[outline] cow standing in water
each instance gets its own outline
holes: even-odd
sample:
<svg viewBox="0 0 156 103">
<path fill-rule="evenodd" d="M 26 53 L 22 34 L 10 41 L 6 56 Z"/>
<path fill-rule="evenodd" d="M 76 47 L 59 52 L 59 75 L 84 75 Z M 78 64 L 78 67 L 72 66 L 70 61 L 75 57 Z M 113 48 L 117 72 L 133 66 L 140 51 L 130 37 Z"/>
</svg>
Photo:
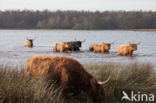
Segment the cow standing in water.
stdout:
<svg viewBox="0 0 156 103">
<path fill-rule="evenodd" d="M 94 101 L 97 103 L 99 103 L 103 101 L 105 97 L 105 93 L 104 88 L 102 85 L 109 81 L 109 77 L 105 82 L 98 82 L 92 75 L 87 72 L 84 68 L 78 61 L 74 59 L 69 57 L 55 56 L 42 56 L 36 55 L 38 56 L 33 56 L 29 59 L 26 61 L 25 68 L 25 72 L 30 75 L 37 76 L 35 75 L 43 76 L 47 76 L 48 74 L 48 79 L 53 80 L 62 87 L 63 87 L 63 91 L 66 95 L 67 94 L 69 93 L 74 95 L 76 94 L 81 92 L 79 91 L 83 91 L 87 93 L 92 99 Z"/>
<path fill-rule="evenodd" d="M 35 39 L 27 39 L 24 44 L 25 48 L 26 47 L 32 48 L 33 46 L 33 40 Z"/>
<path fill-rule="evenodd" d="M 109 53 L 110 47 L 111 49 L 111 44 L 115 43 L 114 42 L 112 43 L 105 43 L 95 44 L 93 50 L 94 48 L 94 52 L 97 53 Z"/>
<path fill-rule="evenodd" d="M 133 51 L 136 51 L 137 49 L 137 45 L 140 43 L 134 44 L 136 43 L 130 43 L 126 45 L 119 45 L 117 49 L 118 50 L 118 54 L 124 56 L 130 55 L 131 57 L 133 55 Z"/>
<path fill-rule="evenodd" d="M 71 41 L 67 42 L 63 42 L 68 45 L 68 50 L 71 51 L 80 51 L 80 46 L 81 48 L 82 41 Z"/>
<path fill-rule="evenodd" d="M 68 50 L 68 45 L 64 43 L 60 42 L 57 42 L 53 44 L 53 51 L 56 52 L 67 52 Z"/>
<path fill-rule="evenodd" d="M 66 42 L 57 42 L 53 44 L 53 51 L 58 52 L 62 52 L 75 51 L 80 51 L 80 49 L 82 42 L 85 42 L 83 41 L 70 41 Z"/>
</svg>

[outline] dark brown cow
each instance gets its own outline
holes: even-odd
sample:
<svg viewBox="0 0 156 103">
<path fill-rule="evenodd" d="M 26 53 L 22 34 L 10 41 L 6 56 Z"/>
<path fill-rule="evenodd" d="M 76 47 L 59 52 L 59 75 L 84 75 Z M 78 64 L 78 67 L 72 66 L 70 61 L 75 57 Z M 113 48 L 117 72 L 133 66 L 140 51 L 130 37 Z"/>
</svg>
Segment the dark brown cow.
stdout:
<svg viewBox="0 0 156 103">
<path fill-rule="evenodd" d="M 79 51 L 82 43 L 84 41 L 70 41 L 66 42 L 63 42 L 68 45 L 68 50 L 71 51 Z"/>
<path fill-rule="evenodd" d="M 53 51 L 58 52 L 62 52 L 75 51 L 80 51 L 81 43 L 84 41 L 70 41 L 66 42 L 57 42 L 53 44 Z"/>
<path fill-rule="evenodd" d="M 80 92 L 78 91 L 83 91 L 87 93 L 95 102 L 99 103 L 104 100 L 105 94 L 105 92 L 103 86 L 99 84 L 95 78 L 85 70 L 83 66 L 77 61 L 74 59 L 69 57 L 53 56 L 41 56 L 37 55 L 39 56 L 33 56 L 29 59 L 26 62 L 25 67 L 25 71 L 27 74 L 34 75 L 41 75 L 41 76 L 45 75 L 49 75 L 49 77 L 51 80 L 55 80 L 57 84 L 59 84 L 63 87 L 63 91 L 66 93 L 74 93 L 74 94 Z M 104 85 L 108 80 L 104 82 L 103 81 Z"/>
</svg>

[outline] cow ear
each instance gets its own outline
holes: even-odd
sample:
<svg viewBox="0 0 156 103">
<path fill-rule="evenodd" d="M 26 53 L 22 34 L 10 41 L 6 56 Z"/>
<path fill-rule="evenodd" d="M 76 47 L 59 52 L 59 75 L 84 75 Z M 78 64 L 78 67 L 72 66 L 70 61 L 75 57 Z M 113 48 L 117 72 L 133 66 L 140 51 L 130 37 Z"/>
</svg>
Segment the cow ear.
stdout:
<svg viewBox="0 0 156 103">
<path fill-rule="evenodd" d="M 90 84 L 92 89 L 95 94 L 96 92 L 96 83 L 97 83 L 95 79 L 93 77 L 90 81 Z"/>
</svg>

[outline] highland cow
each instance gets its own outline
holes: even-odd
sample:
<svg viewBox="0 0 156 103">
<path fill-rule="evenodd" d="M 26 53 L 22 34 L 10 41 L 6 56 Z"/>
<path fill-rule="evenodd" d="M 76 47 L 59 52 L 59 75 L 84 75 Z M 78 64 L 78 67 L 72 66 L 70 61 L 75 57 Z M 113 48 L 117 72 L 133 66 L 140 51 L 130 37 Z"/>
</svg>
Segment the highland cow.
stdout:
<svg viewBox="0 0 156 103">
<path fill-rule="evenodd" d="M 119 45 L 117 49 L 118 50 L 118 54 L 124 56 L 130 55 L 131 57 L 133 55 L 133 51 L 136 51 L 137 49 L 137 45 L 139 44 L 129 43 L 131 44 L 123 45 Z"/>
<path fill-rule="evenodd" d="M 65 93 L 69 92 L 75 94 L 81 92 L 79 91 L 83 91 L 87 93 L 92 99 L 94 101 L 98 103 L 99 103 L 104 100 L 105 94 L 104 87 L 101 85 L 104 84 L 110 79 L 108 79 L 100 84 L 92 75 L 88 73 L 80 63 L 74 59 L 69 57 L 53 56 L 41 56 L 37 55 L 39 56 L 33 56 L 29 59 L 26 62 L 25 67 L 25 71 L 26 73 L 34 76 L 38 75 L 40 76 L 44 76 L 48 75 L 50 80 L 55 80 L 57 84 L 59 84 L 62 88 L 63 86 L 63 92 Z"/>
<path fill-rule="evenodd" d="M 33 39 L 27 39 L 24 44 L 25 47 L 29 47 L 29 48 L 33 47 Z"/>
<path fill-rule="evenodd" d="M 68 50 L 68 45 L 65 43 L 59 42 L 57 42 L 53 44 L 53 51 L 56 52 L 67 52 Z"/>
<path fill-rule="evenodd" d="M 80 51 L 80 48 L 83 41 L 70 41 L 66 42 L 63 42 L 68 45 L 68 50 L 71 51 Z"/>
<path fill-rule="evenodd" d="M 94 52 L 98 53 L 97 52 L 105 53 L 103 52 L 109 53 L 110 48 L 112 43 L 103 43 L 99 44 L 95 44 L 94 47 Z"/>
</svg>

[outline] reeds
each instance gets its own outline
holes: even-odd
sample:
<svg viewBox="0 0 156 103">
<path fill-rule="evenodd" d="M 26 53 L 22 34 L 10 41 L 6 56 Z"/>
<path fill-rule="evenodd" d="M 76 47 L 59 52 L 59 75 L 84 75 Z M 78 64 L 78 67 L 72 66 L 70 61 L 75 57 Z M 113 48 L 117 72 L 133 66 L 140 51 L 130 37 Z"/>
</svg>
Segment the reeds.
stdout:
<svg viewBox="0 0 156 103">
<path fill-rule="evenodd" d="M 120 102 L 122 97 L 123 96 L 122 91 L 127 91 L 125 92 L 129 93 L 133 90 L 136 94 L 139 90 L 139 92 L 148 94 L 151 93 L 156 94 L 156 73 L 153 66 L 151 64 L 145 63 L 140 63 L 142 64 L 136 63 L 132 63 L 134 64 L 112 64 L 94 65 L 86 65 L 87 70 L 92 74 L 99 80 L 103 81 L 107 79 L 110 74 L 110 78 L 111 77 L 109 82 L 104 86 L 106 91 L 106 101 L 116 101 Z"/>
<path fill-rule="evenodd" d="M 85 99 L 89 98 L 81 95 L 81 94 L 76 97 L 71 97 L 71 100 L 65 98 L 63 93 L 62 92 L 62 88 L 56 86 L 54 82 L 51 86 L 47 88 L 48 81 L 45 81 L 45 79 L 40 77 L 32 77 L 24 73 L 24 69 L 23 67 L 19 68 L 4 66 L 0 65 L 0 103 L 85 103 Z M 147 63 L 143 63 L 139 64 L 140 63 L 126 64 L 114 64 L 108 63 L 110 64 L 94 65 L 84 65 L 85 69 L 89 72 L 96 78 L 99 80 L 104 81 L 110 76 L 110 79 L 108 83 L 104 86 L 106 94 L 106 99 L 104 103 L 119 103 L 121 99 L 122 95 L 122 91 L 126 91 L 128 93 L 131 91 L 137 92 L 139 91 L 142 93 L 151 93 L 156 94 L 156 73 L 153 66 Z M 87 103 L 91 103 L 93 102 L 88 102 L 90 101 L 89 99 Z"/>
<path fill-rule="evenodd" d="M 33 77 L 33 78 L 27 75 L 25 75 L 24 70 L 22 67 L 21 70 L 20 70 L 16 68 L 11 68 L 6 66 L 2 66 L 1 68 L 0 66 L 0 103 L 63 103 L 64 99 L 62 95 L 62 89 L 58 87 L 56 87 L 54 83 L 48 88 L 47 87 L 48 84 L 46 83 L 49 82 L 44 80 L 46 79 L 39 77 Z"/>
</svg>

